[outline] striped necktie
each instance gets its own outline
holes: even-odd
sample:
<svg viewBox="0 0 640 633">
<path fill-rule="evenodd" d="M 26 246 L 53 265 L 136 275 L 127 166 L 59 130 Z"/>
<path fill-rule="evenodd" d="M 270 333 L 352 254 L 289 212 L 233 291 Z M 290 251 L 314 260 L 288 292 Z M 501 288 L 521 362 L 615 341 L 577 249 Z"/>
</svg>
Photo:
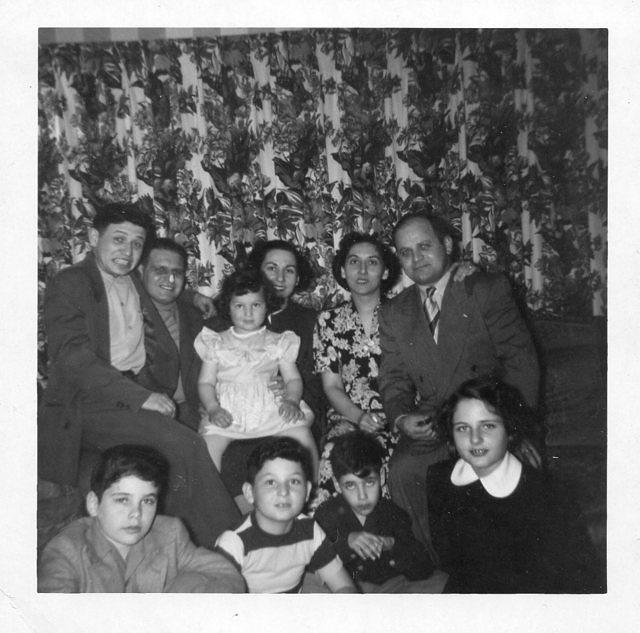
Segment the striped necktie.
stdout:
<svg viewBox="0 0 640 633">
<path fill-rule="evenodd" d="M 436 289 L 435 287 L 429 287 L 426 291 L 427 298 L 425 299 L 424 306 L 430 330 L 436 342 L 437 342 L 437 329 L 440 316 L 440 312 L 439 307 L 434 297 Z"/>
</svg>

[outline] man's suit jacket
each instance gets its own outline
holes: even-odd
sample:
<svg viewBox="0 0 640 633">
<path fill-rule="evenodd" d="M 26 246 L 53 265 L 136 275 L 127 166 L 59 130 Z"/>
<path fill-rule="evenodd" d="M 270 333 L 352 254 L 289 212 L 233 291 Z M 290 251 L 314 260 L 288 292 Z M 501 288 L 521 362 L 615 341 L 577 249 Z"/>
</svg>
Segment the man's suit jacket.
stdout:
<svg viewBox="0 0 640 633">
<path fill-rule="evenodd" d="M 507 279 L 500 275 L 477 272 L 461 282 L 455 282 L 451 279 L 444 292 L 439 323 L 438 344 L 436 345 L 430 332 L 417 285 L 411 286 L 382 306 L 379 318 L 382 354 L 380 374 L 380 388 L 388 418 L 394 422 L 400 414 L 418 411 L 430 414 L 466 380 L 496 370 L 500 371 L 505 382 L 519 388 L 528 403 L 533 405 L 538 401 L 539 369 L 533 342 L 514 300 Z M 416 407 L 416 394 L 419 402 Z"/>
<path fill-rule="evenodd" d="M 44 312 L 49 362 L 48 383 L 39 412 L 38 433 L 39 474 L 41 478 L 66 484 L 75 484 L 81 444 L 81 416 L 83 407 L 89 407 L 93 410 L 119 410 L 122 414 L 138 412 L 152 391 L 113 367 L 110 360 L 110 338 L 108 301 L 104 284 L 93 254 L 89 253 L 82 262 L 62 270 L 48 282 L 45 295 Z M 157 330 L 165 326 L 143 287 L 138 275 L 133 273 L 131 278 L 139 295 L 146 328 Z"/>
<path fill-rule="evenodd" d="M 203 319 L 201 313 L 182 295 L 176 301 L 179 319 L 179 350 L 176 345 L 154 304 L 150 300 L 145 312 L 145 340 L 146 360 L 145 365 L 136 377 L 136 382 L 155 392 L 162 392 L 172 398 L 177 386 L 180 373 L 186 400 L 193 411 L 198 411 L 199 401 L 197 385 L 201 364 L 201 360 L 196 352 L 193 344 L 196 337 L 203 327 Z"/>
</svg>

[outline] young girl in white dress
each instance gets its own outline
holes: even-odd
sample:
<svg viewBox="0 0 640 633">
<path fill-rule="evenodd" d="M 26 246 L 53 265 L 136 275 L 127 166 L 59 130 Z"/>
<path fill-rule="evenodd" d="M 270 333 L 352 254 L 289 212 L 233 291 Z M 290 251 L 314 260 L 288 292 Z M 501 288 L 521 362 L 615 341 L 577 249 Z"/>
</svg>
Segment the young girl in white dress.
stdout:
<svg viewBox="0 0 640 633">
<path fill-rule="evenodd" d="M 300 340 L 292 331 L 272 332 L 265 327 L 267 315 L 280 307 L 281 300 L 270 283 L 258 270 L 246 269 L 232 274 L 225 279 L 219 298 L 220 317 L 229 319 L 234 326 L 220 333 L 204 327 L 195 340 L 195 349 L 203 361 L 198 383 L 199 396 L 204 410 L 200 425 L 200 433 L 204 438 L 214 463 L 220 470 L 223 453 L 233 439 L 244 439 L 278 435 L 293 437 L 311 452 L 315 473 L 317 469 L 317 449 L 310 429 L 314 414 L 301 398 L 303 385 L 296 363 Z M 284 382 L 284 396 L 275 396 L 267 385 L 279 372 Z"/>
</svg>

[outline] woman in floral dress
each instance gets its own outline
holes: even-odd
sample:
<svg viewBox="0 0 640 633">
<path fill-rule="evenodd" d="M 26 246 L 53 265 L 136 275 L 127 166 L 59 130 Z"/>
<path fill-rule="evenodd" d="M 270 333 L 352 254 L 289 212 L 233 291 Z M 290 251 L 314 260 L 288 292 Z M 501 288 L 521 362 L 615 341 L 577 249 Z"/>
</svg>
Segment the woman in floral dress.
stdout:
<svg viewBox="0 0 640 633">
<path fill-rule="evenodd" d="M 382 471 L 383 494 L 388 497 L 387 476 L 388 460 L 396 440 L 387 424 L 378 387 L 378 375 L 381 353 L 378 326 L 378 313 L 380 304 L 386 294 L 397 282 L 400 272 L 400 266 L 392 252 L 374 236 L 355 232 L 345 235 L 341 242 L 333 263 L 333 273 L 337 282 L 351 293 L 351 299 L 335 308 L 321 313 L 316 324 L 313 343 L 316 372 L 321 375 L 323 389 L 330 405 L 327 417 L 327 435 L 320 463 L 319 488 L 312 505 L 316 507 L 335 492 L 328 458 L 333 446 L 331 439 L 355 429 L 360 429 L 374 434 L 385 449 L 386 455 Z"/>
</svg>

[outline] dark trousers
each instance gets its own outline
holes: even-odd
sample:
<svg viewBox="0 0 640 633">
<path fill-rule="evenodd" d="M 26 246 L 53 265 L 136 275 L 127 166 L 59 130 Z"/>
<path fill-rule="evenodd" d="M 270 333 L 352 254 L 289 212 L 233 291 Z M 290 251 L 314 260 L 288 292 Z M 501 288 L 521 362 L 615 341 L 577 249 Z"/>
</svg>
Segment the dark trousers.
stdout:
<svg viewBox="0 0 640 633">
<path fill-rule="evenodd" d="M 135 412 L 83 404 L 77 410 L 76 423 L 80 425 L 81 446 L 96 449 L 100 451 L 115 445 L 128 443 L 150 445 L 158 450 L 168 459 L 170 466 L 169 486 L 164 501 L 164 513 L 181 518 L 197 544 L 211 548 L 222 531 L 236 527 L 242 518 L 210 457 L 204 441 L 197 433 L 183 424 L 159 413 L 143 410 Z M 63 472 L 77 472 L 78 453 L 74 456 L 66 456 L 76 460 L 75 465 L 53 464 Z M 56 460 L 40 443 L 39 449 L 49 461 Z M 51 427 L 47 427 L 45 417 L 38 422 L 46 427 L 40 431 L 52 431 Z M 58 459 L 65 459 L 59 454 Z"/>
<path fill-rule="evenodd" d="M 402 436 L 391 457 L 389 464 L 389 487 L 392 500 L 409 514 L 411 518 L 413 531 L 416 538 L 426 546 L 436 565 L 438 561 L 431 543 L 426 488 L 427 473 L 429 466 L 449 458 L 449 451 L 446 445 L 414 441 Z"/>
</svg>

